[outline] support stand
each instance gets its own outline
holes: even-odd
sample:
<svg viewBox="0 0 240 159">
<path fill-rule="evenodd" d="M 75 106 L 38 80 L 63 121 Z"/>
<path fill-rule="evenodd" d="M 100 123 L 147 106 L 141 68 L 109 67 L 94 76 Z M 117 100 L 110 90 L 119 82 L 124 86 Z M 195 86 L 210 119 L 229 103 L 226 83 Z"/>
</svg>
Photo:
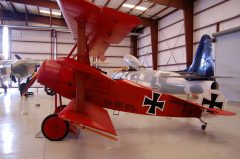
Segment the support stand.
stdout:
<svg viewBox="0 0 240 159">
<path fill-rule="evenodd" d="M 26 104 L 26 96 L 22 96 L 22 105 L 23 109 L 21 113 L 21 115 L 28 115 L 27 107 L 28 107 Z"/>
</svg>

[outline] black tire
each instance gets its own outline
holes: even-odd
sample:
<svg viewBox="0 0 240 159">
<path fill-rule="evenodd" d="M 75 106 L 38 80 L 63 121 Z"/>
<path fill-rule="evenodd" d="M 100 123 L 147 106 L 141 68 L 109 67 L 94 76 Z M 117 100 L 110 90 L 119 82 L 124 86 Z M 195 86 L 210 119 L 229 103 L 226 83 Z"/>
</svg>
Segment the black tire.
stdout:
<svg viewBox="0 0 240 159">
<path fill-rule="evenodd" d="M 45 137 L 46 138 L 51 141 L 59 141 L 63 140 L 68 134 L 69 132 L 69 123 L 66 121 L 59 118 L 57 114 L 50 114 L 52 115 L 48 115 L 43 121 L 41 126 L 41 130 L 43 134 Z M 54 137 L 53 133 L 60 133 L 55 136 Z M 50 120 L 54 120 L 52 121 L 51 121 Z M 49 121 L 51 122 L 49 123 Z M 55 120 L 55 124 L 54 122 Z M 60 128 L 60 132 L 59 130 Z M 49 125 L 46 125 L 47 124 Z"/>
<path fill-rule="evenodd" d="M 205 130 L 207 126 L 206 125 L 202 125 L 201 128 L 203 130 Z"/>
</svg>

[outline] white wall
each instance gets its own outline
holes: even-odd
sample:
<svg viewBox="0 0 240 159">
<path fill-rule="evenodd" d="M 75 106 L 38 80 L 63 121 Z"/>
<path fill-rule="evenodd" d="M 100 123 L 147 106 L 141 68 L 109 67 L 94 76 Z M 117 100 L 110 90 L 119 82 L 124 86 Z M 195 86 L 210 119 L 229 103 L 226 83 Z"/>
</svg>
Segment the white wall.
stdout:
<svg viewBox="0 0 240 159">
<path fill-rule="evenodd" d="M 12 59 L 16 59 L 15 56 L 15 54 L 19 54 L 18 55 L 23 57 L 24 58 L 41 59 L 45 60 L 44 59 L 50 58 L 51 47 L 51 43 L 50 38 L 51 40 L 50 31 L 44 31 L 30 30 L 10 29 L 10 51 L 11 57 Z"/>
<path fill-rule="evenodd" d="M 123 62 L 123 56 L 129 54 L 130 54 L 131 50 L 131 38 L 127 36 L 117 45 L 110 45 L 105 53 L 105 55 L 107 58 L 104 62 L 103 64 L 99 64 L 99 68 L 108 73 L 108 75 L 111 75 L 114 71 L 115 70 L 121 67 L 125 66 L 125 64 Z"/>
<path fill-rule="evenodd" d="M 0 25 L 0 53 L 1 55 L 3 51 L 2 48 L 2 27 Z"/>
<path fill-rule="evenodd" d="M 10 53 L 11 57 L 10 58 L 15 60 L 15 54 L 17 54 L 23 58 L 42 59 L 42 60 L 51 58 L 51 44 L 54 48 L 54 51 L 57 57 L 63 57 L 67 56 L 74 46 L 76 41 L 72 39 L 70 32 L 56 31 L 56 38 L 51 43 L 51 31 L 49 30 L 23 29 L 10 29 Z M 105 55 L 107 57 L 103 64 L 99 64 L 98 67 L 104 71 L 111 75 L 115 69 L 119 68 L 124 66 L 123 60 L 123 56 L 130 53 L 131 49 L 130 42 L 130 37 L 125 37 L 121 43 L 117 45 L 111 45 L 106 52 Z M 35 84 L 34 87 L 39 87 L 39 84 Z M 14 87 L 17 87 L 17 84 L 13 84 Z M 76 53 L 76 50 L 73 52 Z"/>
<path fill-rule="evenodd" d="M 225 0 L 210 0 L 212 1 L 204 0 L 198 0 L 194 2 L 194 42 L 193 55 L 197 48 L 200 39 L 202 35 L 207 34 L 211 35 L 216 32 L 217 24 L 218 22 L 220 31 L 235 27 L 240 26 L 240 0 L 233 0 L 222 2 Z M 185 39 L 184 30 L 183 11 L 179 10 L 164 18 L 159 21 L 159 29 L 158 33 L 159 37 L 158 52 L 159 50 L 158 59 L 158 65 L 161 66 L 157 69 L 164 70 L 181 70 L 187 67 L 186 65 L 181 63 L 186 63 Z M 150 29 L 145 27 L 143 35 L 139 36 L 138 44 L 138 48 L 143 48 L 138 50 L 138 54 L 140 55 L 139 59 L 143 62 L 145 66 L 152 66 L 151 51 L 152 53 L 151 46 L 148 46 L 151 42 L 150 37 Z M 168 66 L 164 66 L 172 64 L 178 64 L 180 65 Z M 213 44 L 213 54 L 215 49 L 215 44 Z M 147 54 L 146 57 L 142 55 Z M 232 20 L 226 20 L 230 18 Z M 214 7 L 207 9 L 212 6 Z M 220 5 L 213 6 L 217 4 Z M 234 17 L 238 15 L 235 19 Z M 143 47 L 147 46 L 149 47 Z"/>
<path fill-rule="evenodd" d="M 240 82 L 240 69 L 239 65 L 240 53 L 240 28 L 238 31 L 216 36 L 216 75 L 219 76 L 226 76 L 235 77 L 233 78 L 218 78 L 217 81 L 220 85 L 220 89 L 224 94 L 226 98 L 227 99 L 231 101 L 236 101 L 240 102 L 240 88 L 239 90 Z"/>
</svg>

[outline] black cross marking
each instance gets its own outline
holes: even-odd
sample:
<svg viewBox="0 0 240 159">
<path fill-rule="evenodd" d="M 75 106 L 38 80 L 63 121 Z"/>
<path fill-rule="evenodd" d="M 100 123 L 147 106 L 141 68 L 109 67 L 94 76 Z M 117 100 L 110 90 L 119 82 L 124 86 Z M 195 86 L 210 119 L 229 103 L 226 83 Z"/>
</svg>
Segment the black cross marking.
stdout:
<svg viewBox="0 0 240 159">
<path fill-rule="evenodd" d="M 205 98 L 203 98 L 202 105 L 207 104 L 209 105 L 209 108 L 214 108 L 215 106 L 219 108 L 220 109 L 222 109 L 223 105 L 223 102 L 216 102 L 216 100 L 218 96 L 218 94 L 211 93 L 211 100 L 209 100 Z"/>
<path fill-rule="evenodd" d="M 156 109 L 160 109 L 162 112 L 164 108 L 165 101 L 158 101 L 160 97 L 160 94 L 156 93 L 153 93 L 152 98 L 154 99 L 150 99 L 150 98 L 146 96 L 144 97 L 143 106 L 149 106 L 149 108 L 147 112 L 147 114 L 157 115 L 156 114 Z"/>
</svg>

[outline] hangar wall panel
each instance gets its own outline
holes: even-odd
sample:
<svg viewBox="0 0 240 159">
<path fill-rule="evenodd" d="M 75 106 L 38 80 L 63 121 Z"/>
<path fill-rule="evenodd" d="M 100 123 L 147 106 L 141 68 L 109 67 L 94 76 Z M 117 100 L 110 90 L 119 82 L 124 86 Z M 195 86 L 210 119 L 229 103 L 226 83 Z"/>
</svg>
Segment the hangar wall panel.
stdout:
<svg viewBox="0 0 240 159">
<path fill-rule="evenodd" d="M 72 49 L 74 46 L 76 42 L 75 41 L 72 37 L 70 33 L 71 32 L 67 32 L 57 31 L 56 34 L 56 52 L 57 58 L 59 57 L 63 57 L 69 54 L 69 53 Z M 77 49 L 73 52 L 76 53 Z"/>
<path fill-rule="evenodd" d="M 10 53 L 11 59 L 12 59 L 16 60 L 15 55 L 16 54 L 23 58 L 38 59 L 42 59 L 42 60 L 51 58 L 50 57 L 51 49 L 51 36 L 50 31 L 44 31 L 24 29 L 25 30 L 17 29 L 10 29 Z M 38 83 L 37 82 L 32 86 L 35 87 L 43 87 Z M 14 87 L 18 87 L 17 83 L 12 83 L 13 88 Z"/>
<path fill-rule="evenodd" d="M 3 52 L 2 47 L 2 26 L 0 26 L 0 54 L 4 53 Z"/>
<path fill-rule="evenodd" d="M 118 44 L 117 45 L 115 44 L 110 45 L 110 46 L 107 50 L 105 54 L 106 58 L 106 61 L 105 59 L 104 64 L 100 64 L 98 65 L 100 69 L 107 72 L 107 74 L 111 76 L 114 71 L 115 70 L 120 68 L 126 66 L 123 61 L 123 57 L 126 55 L 131 53 L 131 41 L 129 36 L 127 36 Z"/>
<path fill-rule="evenodd" d="M 10 29 L 10 51 L 11 59 L 16 59 L 15 54 L 19 54 L 22 58 L 43 59 L 47 59 L 51 58 L 51 45 L 53 48 L 53 52 L 56 57 L 65 57 L 71 51 L 75 44 L 75 40 L 72 39 L 70 32 L 60 31 L 56 31 L 56 37 L 51 40 L 51 31 L 47 30 L 43 31 L 44 30 L 28 29 Z M 122 59 L 124 55 L 129 54 L 131 50 L 130 41 L 130 37 L 127 36 L 118 45 L 114 44 L 109 47 L 105 54 L 107 58 L 103 64 L 98 64 L 99 68 L 111 75 L 115 69 L 125 66 Z M 34 84 L 34 87 L 40 87 L 40 84 Z M 17 84 L 13 83 L 12 87 L 17 87 Z M 77 48 L 75 51 L 76 52 Z"/>
<path fill-rule="evenodd" d="M 216 39 L 217 40 L 216 45 L 216 75 L 219 76 L 230 76 L 235 78 L 226 79 L 222 78 L 216 80 L 220 83 L 220 90 L 222 90 L 226 98 L 231 101 L 240 101 L 240 88 L 239 90 L 240 83 L 239 78 L 240 80 L 240 70 L 239 66 L 240 52 L 239 53 L 240 47 L 240 30 L 237 32 L 235 32 L 217 36 Z"/>
<path fill-rule="evenodd" d="M 202 0 L 198 0 L 194 2 L 194 38 L 193 54 L 195 54 L 198 44 L 202 35 L 207 34 L 211 35 L 217 31 L 217 27 L 219 26 L 219 31 L 221 31 L 239 26 L 240 26 L 240 0 L 234 0 L 229 1 L 221 0 L 210 1 Z M 158 35 L 159 39 L 158 50 L 158 69 L 163 70 L 172 70 L 177 69 L 174 71 L 185 69 L 186 67 L 185 34 L 184 27 L 183 12 L 182 10 L 178 10 L 173 13 L 159 20 L 159 27 Z M 140 61 L 148 59 L 149 61 L 143 63 L 151 63 L 152 59 L 149 57 L 152 52 L 151 47 L 143 47 L 149 45 L 150 39 L 150 28 L 148 27 L 144 29 L 143 34 L 139 36 L 138 41 L 138 53 Z M 213 42 L 213 54 L 215 57 L 215 45 Z M 148 58 L 144 58 L 145 53 Z"/>
<path fill-rule="evenodd" d="M 36 57 L 34 56 L 38 55 L 41 55 L 42 58 L 40 59 L 45 59 L 50 57 L 51 49 L 51 44 L 50 31 L 46 31 L 28 30 L 20 30 L 10 29 L 10 50 L 11 58 L 15 60 L 15 56 L 13 55 L 17 54 L 20 56 L 24 55 L 25 57 L 35 59 Z"/>
</svg>

